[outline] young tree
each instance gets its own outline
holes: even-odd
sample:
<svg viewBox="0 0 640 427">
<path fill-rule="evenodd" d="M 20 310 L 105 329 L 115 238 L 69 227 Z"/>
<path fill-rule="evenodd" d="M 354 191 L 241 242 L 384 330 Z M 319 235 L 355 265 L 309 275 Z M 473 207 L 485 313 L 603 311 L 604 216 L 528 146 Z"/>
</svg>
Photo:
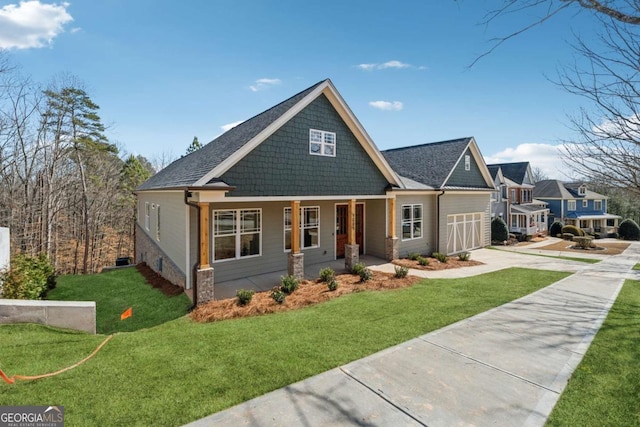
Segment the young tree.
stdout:
<svg viewBox="0 0 640 427">
<path fill-rule="evenodd" d="M 187 148 L 186 153 L 187 154 L 189 154 L 193 152 L 198 150 L 198 149 L 202 148 L 202 146 L 198 140 L 197 136 L 194 136 L 193 140 L 189 147 Z"/>
</svg>

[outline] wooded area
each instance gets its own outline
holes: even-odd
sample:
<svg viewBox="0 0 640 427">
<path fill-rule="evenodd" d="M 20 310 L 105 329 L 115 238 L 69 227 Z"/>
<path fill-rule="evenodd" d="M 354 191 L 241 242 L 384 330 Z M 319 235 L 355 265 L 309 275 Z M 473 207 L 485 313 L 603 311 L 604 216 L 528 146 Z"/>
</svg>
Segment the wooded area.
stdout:
<svg viewBox="0 0 640 427">
<path fill-rule="evenodd" d="M 82 83 L 72 76 L 64 76 L 43 87 L 22 76 L 0 51 L 0 226 L 11 227 L 11 254 L 23 253 L 34 256 L 45 252 L 58 273 L 88 273 L 97 271 L 105 265 L 113 265 L 116 257 L 133 256 L 133 242 L 135 207 L 133 189 L 153 173 L 152 165 L 142 156 L 122 156 L 118 147 L 107 140 L 103 123 L 98 113 L 99 107 L 84 90 Z"/>
</svg>

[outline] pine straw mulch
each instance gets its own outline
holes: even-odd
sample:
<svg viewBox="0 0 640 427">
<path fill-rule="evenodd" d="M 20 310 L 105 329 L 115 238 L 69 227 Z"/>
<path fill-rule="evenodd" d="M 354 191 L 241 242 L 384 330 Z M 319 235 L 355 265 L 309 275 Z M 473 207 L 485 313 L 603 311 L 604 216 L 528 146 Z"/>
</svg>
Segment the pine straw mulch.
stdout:
<svg viewBox="0 0 640 427">
<path fill-rule="evenodd" d="M 144 262 L 143 262 L 136 265 L 136 269 L 140 272 L 145 279 L 148 284 L 155 288 L 160 290 L 164 294 L 168 296 L 175 296 L 179 295 L 183 292 L 183 288 L 179 286 L 173 284 L 164 278 L 154 271 Z"/>
<path fill-rule="evenodd" d="M 406 259 L 395 259 L 391 262 L 396 265 L 403 266 L 408 268 L 431 271 L 435 271 L 481 265 L 485 264 L 475 260 L 462 261 L 453 255 L 453 257 L 449 257 L 447 262 L 443 263 L 434 258 L 426 257 L 429 261 L 429 264 L 425 266 L 419 264 L 418 261 Z"/>
<path fill-rule="evenodd" d="M 616 255 L 620 254 L 629 247 L 630 243 L 615 242 L 609 243 L 600 243 L 596 238 L 592 242 L 599 248 L 605 248 L 603 249 L 583 249 L 578 247 L 574 247 L 575 242 L 564 240 L 548 245 L 535 248 L 537 249 L 553 251 L 563 251 L 572 252 L 578 254 L 590 253 L 606 255 Z"/>
<path fill-rule="evenodd" d="M 271 297 L 271 291 L 255 293 L 250 303 L 245 306 L 240 306 L 235 298 L 213 301 L 198 306 L 190 315 L 193 320 L 199 322 L 209 322 L 228 319 L 260 315 L 277 312 L 293 310 L 327 301 L 347 294 L 364 291 L 403 288 L 408 287 L 423 279 L 409 275 L 404 278 L 395 278 L 393 274 L 374 271 L 372 279 L 361 284 L 359 275 L 345 273 L 336 275 L 335 279 L 338 283 L 338 288 L 334 291 L 329 290 L 326 283 L 321 282 L 319 278 L 314 281 L 305 280 L 301 282 L 299 288 L 291 294 L 287 296 L 283 304 L 277 304 Z"/>
</svg>

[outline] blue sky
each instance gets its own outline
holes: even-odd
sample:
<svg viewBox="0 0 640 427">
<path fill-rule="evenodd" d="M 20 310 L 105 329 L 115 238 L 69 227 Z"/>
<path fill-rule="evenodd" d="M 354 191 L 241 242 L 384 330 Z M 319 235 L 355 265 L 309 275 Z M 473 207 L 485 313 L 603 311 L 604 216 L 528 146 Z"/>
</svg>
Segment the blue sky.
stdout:
<svg viewBox="0 0 640 427">
<path fill-rule="evenodd" d="M 469 69 L 474 59 L 492 46 L 491 38 L 508 34 L 531 22 L 535 15 L 519 14 L 499 19 L 487 27 L 479 24 L 487 12 L 503 4 L 501 0 L 426 0 L 406 1 L 348 0 L 313 2 L 286 0 L 204 0 L 179 2 L 160 0 L 73 0 L 66 2 L 0 0 L 0 47 L 9 51 L 11 59 L 35 80 L 44 84 L 59 73 L 71 73 L 84 81 L 93 100 L 100 106 L 102 119 L 109 127 L 108 136 L 126 151 L 152 158 L 165 154 L 182 155 L 195 135 L 204 144 L 223 132 L 223 126 L 245 120 L 325 78 L 330 78 L 380 149 L 474 136 L 488 162 L 527 160 L 553 177 L 563 178 L 556 150 L 563 140 L 570 140 L 574 134 L 567 126 L 567 115 L 576 114 L 582 101 L 548 81 L 557 76 L 557 69 L 572 60 L 572 32 L 588 34 L 594 24 L 590 15 L 566 13 L 511 40 Z"/>
</svg>

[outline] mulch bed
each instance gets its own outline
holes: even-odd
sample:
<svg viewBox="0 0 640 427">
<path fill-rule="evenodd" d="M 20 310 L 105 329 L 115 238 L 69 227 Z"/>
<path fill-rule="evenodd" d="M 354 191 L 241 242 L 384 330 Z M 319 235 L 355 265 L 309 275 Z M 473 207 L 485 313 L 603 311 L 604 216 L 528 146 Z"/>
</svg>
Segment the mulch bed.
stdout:
<svg viewBox="0 0 640 427">
<path fill-rule="evenodd" d="M 443 263 L 434 258 L 428 257 L 429 265 L 424 266 L 413 260 L 405 259 L 396 259 L 392 261 L 393 264 L 410 268 L 415 269 L 431 271 L 436 271 L 450 269 L 473 266 L 481 265 L 485 264 L 475 260 L 462 261 L 455 257 L 450 257 L 446 263 Z"/>
<path fill-rule="evenodd" d="M 565 251 L 580 254 L 590 253 L 608 255 L 616 255 L 621 253 L 629 247 L 630 243 L 600 243 L 596 238 L 592 241 L 596 246 L 605 249 L 585 249 L 574 247 L 575 242 L 563 240 L 546 246 L 535 248 L 537 249 L 555 251 Z"/>
<path fill-rule="evenodd" d="M 136 265 L 136 269 L 140 272 L 145 279 L 148 284 L 155 288 L 160 290 L 164 294 L 168 296 L 175 296 L 179 295 L 183 292 L 183 288 L 179 286 L 173 284 L 164 278 L 154 271 L 144 262 L 143 262 Z"/>
</svg>

